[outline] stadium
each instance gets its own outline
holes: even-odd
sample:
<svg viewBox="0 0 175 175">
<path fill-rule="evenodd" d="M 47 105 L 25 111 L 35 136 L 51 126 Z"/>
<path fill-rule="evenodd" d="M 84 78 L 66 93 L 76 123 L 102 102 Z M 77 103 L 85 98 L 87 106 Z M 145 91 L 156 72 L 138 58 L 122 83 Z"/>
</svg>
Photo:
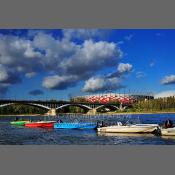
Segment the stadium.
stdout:
<svg viewBox="0 0 175 175">
<path fill-rule="evenodd" d="M 154 96 L 152 95 L 145 95 L 131 94 L 127 94 L 111 93 L 107 93 L 105 94 L 97 94 L 81 96 L 82 97 L 78 96 L 81 98 L 85 98 L 88 102 L 95 103 L 107 103 L 118 102 L 124 104 L 131 104 L 137 101 L 141 100 L 145 100 L 154 99 Z M 77 96 L 76 98 L 78 98 Z"/>
</svg>

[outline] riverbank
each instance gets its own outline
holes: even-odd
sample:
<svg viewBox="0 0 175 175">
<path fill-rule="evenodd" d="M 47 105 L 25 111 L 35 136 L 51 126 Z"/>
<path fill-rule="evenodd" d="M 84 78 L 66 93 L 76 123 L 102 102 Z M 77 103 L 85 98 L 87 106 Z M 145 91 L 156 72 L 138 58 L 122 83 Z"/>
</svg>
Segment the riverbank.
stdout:
<svg viewBox="0 0 175 175">
<path fill-rule="evenodd" d="M 140 114 L 175 114 L 175 111 L 152 111 L 150 112 L 114 112 L 100 113 L 96 114 L 99 115 L 97 114 L 104 115 L 102 114 L 107 115 L 105 114 L 114 115 L 125 115 Z"/>
<path fill-rule="evenodd" d="M 134 115 L 145 114 L 175 114 L 175 111 L 153 111 L 149 112 L 114 112 L 98 113 L 94 115 L 129 115 L 136 114 Z M 49 116 L 46 114 L 12 114 L 4 115 L 6 114 L 2 115 L 1 113 L 0 117 L 5 116 L 22 116 L 20 117 L 27 116 Z M 63 113 L 61 115 L 78 115 L 91 116 L 95 116 L 93 115 L 84 114 L 78 113 Z M 56 114 L 59 115 L 61 114 Z"/>
</svg>

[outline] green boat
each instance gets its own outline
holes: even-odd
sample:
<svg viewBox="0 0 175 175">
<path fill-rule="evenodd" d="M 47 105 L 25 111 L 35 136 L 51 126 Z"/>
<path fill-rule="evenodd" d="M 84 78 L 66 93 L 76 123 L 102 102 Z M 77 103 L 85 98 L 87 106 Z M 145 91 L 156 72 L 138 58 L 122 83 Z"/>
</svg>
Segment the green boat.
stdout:
<svg viewBox="0 0 175 175">
<path fill-rule="evenodd" d="M 13 121 L 9 123 L 13 125 L 23 126 L 26 124 L 24 123 L 29 123 L 31 121 Z"/>
</svg>

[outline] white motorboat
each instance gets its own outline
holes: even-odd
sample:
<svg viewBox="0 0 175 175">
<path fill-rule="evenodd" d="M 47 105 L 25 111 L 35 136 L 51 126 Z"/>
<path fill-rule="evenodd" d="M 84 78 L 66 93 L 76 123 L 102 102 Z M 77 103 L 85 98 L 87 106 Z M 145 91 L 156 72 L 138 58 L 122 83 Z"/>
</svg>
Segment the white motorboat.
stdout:
<svg viewBox="0 0 175 175">
<path fill-rule="evenodd" d="M 169 119 L 165 121 L 164 126 L 165 127 L 161 127 L 160 130 L 162 136 L 175 136 L 175 127 L 173 127 L 173 121 Z"/>
<path fill-rule="evenodd" d="M 164 136 L 175 136 L 175 127 L 171 128 L 161 128 L 161 135 Z"/>
<path fill-rule="evenodd" d="M 117 125 L 109 126 L 105 127 L 101 127 L 97 128 L 98 132 L 116 133 L 151 133 L 155 131 L 159 128 L 159 125 L 157 124 L 136 124 L 126 125 L 122 125 L 122 123 L 120 122 L 118 122 Z"/>
</svg>

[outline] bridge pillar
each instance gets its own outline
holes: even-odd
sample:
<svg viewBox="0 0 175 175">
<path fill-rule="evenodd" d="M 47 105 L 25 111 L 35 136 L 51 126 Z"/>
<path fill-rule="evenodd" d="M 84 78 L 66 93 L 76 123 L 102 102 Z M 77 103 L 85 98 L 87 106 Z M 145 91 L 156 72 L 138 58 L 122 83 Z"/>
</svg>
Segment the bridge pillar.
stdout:
<svg viewBox="0 0 175 175">
<path fill-rule="evenodd" d="M 123 107 L 121 102 L 120 104 L 119 109 L 121 111 L 123 111 Z"/>
<path fill-rule="evenodd" d="M 56 109 L 54 108 L 53 108 L 49 109 L 49 111 L 47 113 L 47 115 L 54 116 L 56 116 Z"/>
<path fill-rule="evenodd" d="M 96 108 L 92 108 L 94 109 L 90 109 L 87 113 L 89 115 L 95 115 L 97 111 Z"/>
<path fill-rule="evenodd" d="M 123 106 L 122 102 L 121 104 L 120 102 L 119 110 L 121 111 L 125 110 L 127 106 Z"/>
</svg>

